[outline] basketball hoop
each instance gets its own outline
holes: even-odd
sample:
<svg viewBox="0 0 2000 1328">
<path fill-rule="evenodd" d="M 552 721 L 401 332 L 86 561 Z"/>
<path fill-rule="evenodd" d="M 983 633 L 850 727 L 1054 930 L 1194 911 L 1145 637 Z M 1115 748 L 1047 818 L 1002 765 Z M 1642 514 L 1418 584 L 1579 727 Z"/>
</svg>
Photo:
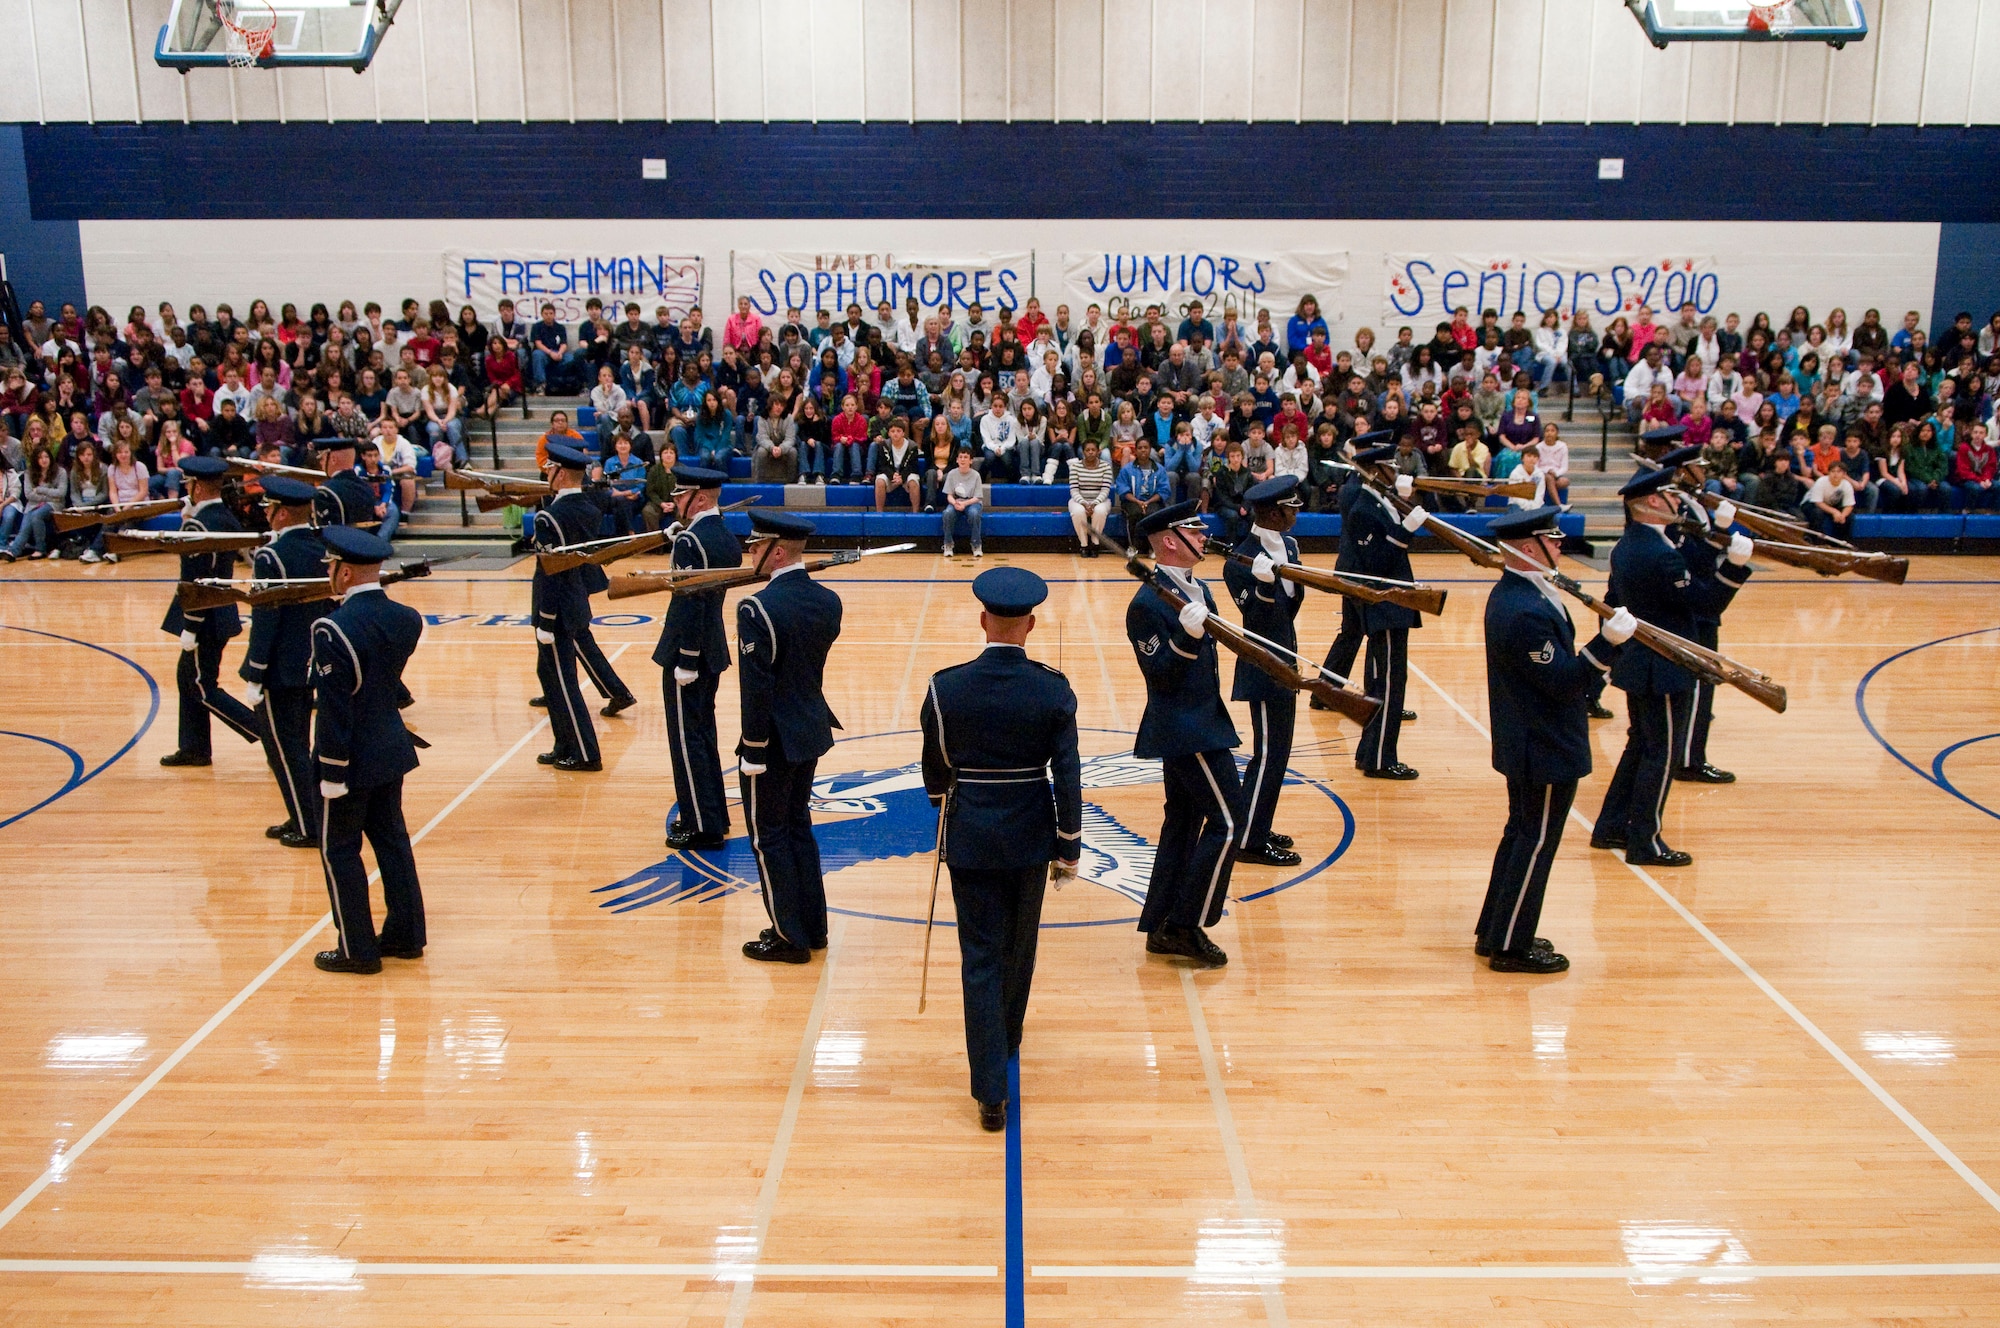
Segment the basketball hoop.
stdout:
<svg viewBox="0 0 2000 1328">
<path fill-rule="evenodd" d="M 1769 3 L 1752 3 L 1746 23 L 1746 31 L 1767 33 L 1774 37 L 1790 36 L 1794 26 L 1793 10 L 1796 0 L 1769 0 Z"/>
<path fill-rule="evenodd" d="M 261 0 L 262 7 L 269 20 L 266 25 L 253 27 L 244 25 L 231 18 L 230 10 L 236 10 L 240 15 L 241 9 L 231 0 L 214 0 L 214 10 L 223 27 L 227 62 L 231 68 L 248 69 L 272 55 L 278 16 L 269 0 Z"/>
</svg>

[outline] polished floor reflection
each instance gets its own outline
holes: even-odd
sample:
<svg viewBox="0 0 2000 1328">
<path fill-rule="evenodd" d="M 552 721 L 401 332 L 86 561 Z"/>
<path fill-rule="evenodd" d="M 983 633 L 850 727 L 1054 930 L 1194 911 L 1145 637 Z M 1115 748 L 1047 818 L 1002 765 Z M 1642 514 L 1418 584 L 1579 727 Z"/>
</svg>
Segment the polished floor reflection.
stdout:
<svg viewBox="0 0 2000 1328">
<path fill-rule="evenodd" d="M 837 919 L 825 963 L 773 971 L 736 952 L 765 923 L 744 844 L 680 858 L 660 841 L 672 784 L 652 648 L 664 599 L 607 605 L 597 633 L 643 704 L 599 725 L 608 773 L 564 776 L 542 768 L 525 573 L 443 574 L 394 592 L 432 617 L 409 679 L 429 749 L 407 792 L 433 937 L 428 957 L 361 979 L 315 972 L 327 902 L 317 859 L 262 838 L 280 805 L 260 753 L 219 732 L 214 768 L 171 771 L 175 642 L 158 632 L 172 563 L 10 568 L 0 581 L 0 883 L 9 915 L 0 946 L 0 1324 L 1002 1323 L 1076 1323 L 1659 1324 L 2000 1322 L 2000 1137 L 1991 986 L 2000 796 L 2000 560 L 1917 558 L 1907 587 L 1763 573 L 1729 612 L 1723 649 L 1789 685 L 1787 715 L 1724 694 L 1711 753 L 1740 783 L 1674 787 L 1666 837 L 1698 858 L 1682 871 L 1632 869 L 1569 825 L 1542 929 L 1575 964 L 1559 979 L 1495 975 L 1473 960 L 1470 935 L 1505 805 L 1487 756 L 1480 610 L 1489 577 L 1458 559 L 1420 558 L 1419 575 L 1451 585 L 1449 610 L 1411 638 L 1414 785 L 1359 780 L 1342 720 L 1307 712 L 1278 818 L 1305 865 L 1238 870 L 1221 971 L 1192 974 L 1144 954 L 1133 926 L 1161 814 L 1158 768 L 1129 755 L 1144 693 L 1120 625 L 1130 583 L 1115 563 L 1015 558 L 1058 580 L 1031 651 L 1069 674 L 1081 699 L 1090 878 L 1050 897 L 1021 1076 L 1018 1149 L 978 1130 L 962 1061 L 955 945 L 939 931 L 926 1014 L 916 1012 L 933 821 L 915 766 L 922 680 L 978 648 L 970 565 L 914 555 L 873 560 L 838 580 L 848 613 L 828 685 L 845 737 L 821 765 L 818 810 Z M 1596 727 L 1600 771 L 1576 799 L 1587 821 L 1623 738 L 1618 720 Z M 1300 635 L 1323 649 L 1338 605 L 1316 599 Z M 724 682 L 723 743 L 734 745 L 734 682 Z"/>
</svg>

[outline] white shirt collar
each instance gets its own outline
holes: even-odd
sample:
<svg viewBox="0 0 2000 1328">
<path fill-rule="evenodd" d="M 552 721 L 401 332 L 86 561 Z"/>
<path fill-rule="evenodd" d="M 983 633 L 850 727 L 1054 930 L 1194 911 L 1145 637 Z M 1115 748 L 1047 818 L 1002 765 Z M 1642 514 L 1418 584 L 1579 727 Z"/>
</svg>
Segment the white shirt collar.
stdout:
<svg viewBox="0 0 2000 1328">
<path fill-rule="evenodd" d="M 370 592 L 381 592 L 384 588 L 378 583 L 366 583 L 353 586 L 343 595 L 343 603 L 358 595 Z"/>
<path fill-rule="evenodd" d="M 996 650 L 1012 651 L 1025 653 L 1024 647 L 1018 644 L 1001 642 L 987 642 L 984 653 L 989 653 Z"/>
<path fill-rule="evenodd" d="M 309 532 L 314 528 L 309 524 L 301 524 L 286 527 L 274 537 L 274 542 L 296 532 Z"/>
<path fill-rule="evenodd" d="M 690 526 L 702 519 L 721 516 L 720 508 L 709 508 L 696 515 L 688 524 Z"/>
<path fill-rule="evenodd" d="M 1206 602 L 1199 598 L 1201 591 L 1201 583 L 1190 570 L 1159 564 L 1160 570 L 1167 574 L 1168 578 L 1186 592 L 1193 602 Z"/>
<path fill-rule="evenodd" d="M 1655 525 L 1651 523 L 1642 523 L 1655 530 L 1659 537 L 1670 547 L 1675 547 L 1667 525 Z"/>
<path fill-rule="evenodd" d="M 203 502 L 193 505 L 190 510 L 190 515 L 197 515 L 207 508 L 213 506 L 221 504 L 223 500 L 219 497 L 203 501 Z"/>
<path fill-rule="evenodd" d="M 787 566 L 772 574 L 769 580 L 774 581 L 779 577 L 789 573 L 802 572 L 806 570 L 804 564 L 796 563 Z"/>
</svg>

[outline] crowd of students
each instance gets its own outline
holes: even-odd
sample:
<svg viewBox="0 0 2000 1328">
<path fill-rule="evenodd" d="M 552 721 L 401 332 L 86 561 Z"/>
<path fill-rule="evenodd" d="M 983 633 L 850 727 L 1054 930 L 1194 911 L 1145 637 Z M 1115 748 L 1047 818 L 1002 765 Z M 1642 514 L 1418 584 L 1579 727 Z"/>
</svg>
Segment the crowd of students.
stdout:
<svg viewBox="0 0 2000 1328">
<path fill-rule="evenodd" d="M 658 519 L 663 455 L 720 468 L 743 456 L 755 482 L 872 486 L 877 510 L 903 504 L 944 516 L 948 547 L 962 530 L 977 555 L 986 483 L 1064 484 L 1080 551 L 1095 553 L 1109 519 L 1192 497 L 1234 533 L 1245 524 L 1243 491 L 1272 474 L 1298 474 L 1314 509 L 1334 507 L 1351 439 L 1387 430 L 1405 472 L 1532 481 L 1535 502 L 1567 503 L 1568 449 L 1539 403 L 1560 379 L 1570 392 L 1603 396 L 1639 430 L 1674 424 L 1706 451 L 1717 490 L 1840 525 L 1854 512 L 1998 507 L 1989 383 L 2000 369 L 2000 313 L 1976 330 L 1969 314 L 1928 338 L 1913 311 L 1892 334 L 1872 309 L 1853 328 L 1838 308 L 1819 324 L 1801 307 L 1785 321 L 1703 316 L 1691 305 L 1662 320 L 1643 307 L 1596 330 L 1589 314 L 1500 317 L 1461 309 L 1422 340 L 1406 325 L 1383 345 L 1368 326 L 1335 340 L 1315 297 L 1302 296 L 1281 328 L 1271 312 L 1152 307 L 1115 317 L 1100 305 L 1006 308 L 849 307 L 765 321 L 741 298 L 718 332 L 702 314 L 590 300 L 579 326 L 504 301 L 490 322 L 467 307 L 405 300 L 395 319 L 374 305 L 251 307 L 133 308 L 122 325 L 105 310 L 31 305 L 16 327 L 0 323 L 1 557 L 62 555 L 49 515 L 65 506 L 178 494 L 180 459 L 195 452 L 301 461 L 316 437 L 357 438 L 363 475 L 377 487 L 386 532 L 421 499 L 425 476 L 467 462 L 466 425 L 530 394 L 586 396 L 595 413 L 591 437 L 551 425 L 595 452 L 614 517 L 627 529 Z"/>
</svg>

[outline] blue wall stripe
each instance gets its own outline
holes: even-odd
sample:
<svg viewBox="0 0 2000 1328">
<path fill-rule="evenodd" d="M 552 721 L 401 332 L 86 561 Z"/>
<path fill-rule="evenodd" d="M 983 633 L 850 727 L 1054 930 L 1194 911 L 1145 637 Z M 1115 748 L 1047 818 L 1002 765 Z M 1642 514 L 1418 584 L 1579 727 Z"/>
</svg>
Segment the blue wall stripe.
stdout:
<svg viewBox="0 0 2000 1328">
<path fill-rule="evenodd" d="M 6 256 L 7 273 L 24 308 L 36 297 L 49 302 L 51 314 L 61 300 L 83 305 L 85 293 L 79 226 L 75 219 L 37 221 L 30 207 L 31 193 L 25 159 L 23 129 L 20 125 L 0 123 L 0 253 Z"/>
<path fill-rule="evenodd" d="M 1948 222 L 1941 226 L 1931 328 L 1945 328 L 1958 311 L 1972 312 L 1976 326 L 1983 326 L 1993 312 L 2000 311 L 2000 224 Z M 1885 322 L 1893 316 L 1885 310 Z"/>
<path fill-rule="evenodd" d="M 53 124 L 21 127 L 34 218 L 45 220 L 191 218 L 478 218 L 482 217 L 971 218 L 1041 215 L 1080 218 L 1844 220 L 2000 223 L 2000 193 L 1977 184 L 2000 175 L 2000 127 L 1365 124 L 733 123 L 395 124 Z M 639 158 L 665 157 L 667 181 L 641 181 Z M 1624 158 L 1624 180 L 1598 181 L 1599 157 Z"/>
</svg>

